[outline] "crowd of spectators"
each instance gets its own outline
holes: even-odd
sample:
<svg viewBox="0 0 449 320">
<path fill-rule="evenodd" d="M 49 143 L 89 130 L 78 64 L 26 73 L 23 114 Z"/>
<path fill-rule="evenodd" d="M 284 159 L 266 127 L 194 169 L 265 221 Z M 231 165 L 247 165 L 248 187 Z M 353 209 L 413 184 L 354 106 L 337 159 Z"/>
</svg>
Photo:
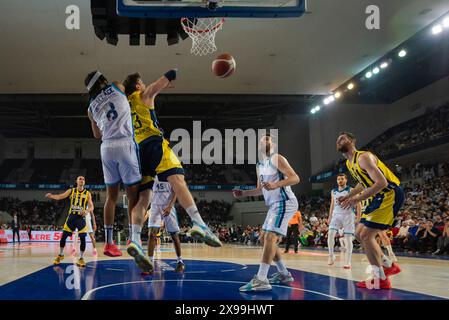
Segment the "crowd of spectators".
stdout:
<svg viewBox="0 0 449 320">
<path fill-rule="evenodd" d="M 412 166 L 398 166 L 394 169 L 396 174 L 401 178 L 406 196 L 406 201 L 402 209 L 397 216 L 393 228 L 388 232 L 394 249 L 411 253 L 430 254 L 449 254 L 449 163 L 428 162 L 423 164 L 417 163 Z M 261 226 L 241 226 L 229 223 L 231 204 L 227 202 L 218 200 L 208 201 L 195 199 L 200 212 L 203 218 L 212 228 L 222 242 L 249 245 L 259 245 Z M 22 201 L 12 198 L 0 198 L 0 211 L 18 214 L 22 228 L 28 230 L 61 230 L 61 226 L 56 225 L 57 218 L 66 205 L 62 202 L 46 201 Z M 300 196 L 298 200 L 304 223 L 300 227 L 300 244 L 304 247 L 327 247 L 329 196 Z M 182 242 L 194 242 L 190 235 L 191 221 L 184 209 L 176 204 L 181 229 L 180 236 Z M 126 239 L 128 227 L 127 210 L 122 207 L 117 207 L 114 230 L 123 234 L 122 239 Z M 102 207 L 95 207 L 95 214 L 98 228 L 96 233 L 99 241 L 104 241 L 103 218 Z M 142 234 L 146 234 L 145 227 Z M 3 225 L 4 229 L 9 225 Z"/>
<path fill-rule="evenodd" d="M 61 202 L 37 201 L 38 200 L 25 201 L 21 201 L 17 198 L 5 197 L 0 199 L 0 211 L 6 212 L 12 216 L 15 212 L 18 215 L 22 229 L 30 228 L 34 230 L 55 230 L 58 228 L 55 224 L 58 216 L 63 210 L 65 203 Z M 2 228 L 8 228 L 8 224 L 4 224 Z"/>
</svg>

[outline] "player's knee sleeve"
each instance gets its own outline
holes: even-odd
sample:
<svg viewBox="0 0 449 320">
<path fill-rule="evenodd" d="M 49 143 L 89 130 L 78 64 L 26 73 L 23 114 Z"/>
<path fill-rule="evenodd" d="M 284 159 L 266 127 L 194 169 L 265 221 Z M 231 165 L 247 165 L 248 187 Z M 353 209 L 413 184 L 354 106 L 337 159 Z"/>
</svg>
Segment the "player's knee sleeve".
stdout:
<svg viewBox="0 0 449 320">
<path fill-rule="evenodd" d="M 60 242 L 60 247 L 65 247 L 66 243 L 66 239 L 70 236 L 70 233 L 64 230 L 62 234 L 62 236 Z"/>
<path fill-rule="evenodd" d="M 83 234 L 79 234 L 80 240 L 80 251 L 84 252 L 86 248 L 86 235 L 84 232 Z"/>
</svg>

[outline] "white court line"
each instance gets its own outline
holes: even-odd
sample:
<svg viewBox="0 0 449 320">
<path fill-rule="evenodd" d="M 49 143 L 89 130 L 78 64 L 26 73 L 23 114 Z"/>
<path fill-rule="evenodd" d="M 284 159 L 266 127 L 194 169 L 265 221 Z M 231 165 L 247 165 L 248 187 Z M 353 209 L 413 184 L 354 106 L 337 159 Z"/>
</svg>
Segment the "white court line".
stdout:
<svg viewBox="0 0 449 320">
<path fill-rule="evenodd" d="M 146 283 L 159 282 L 210 282 L 227 283 L 231 283 L 246 284 L 246 282 L 237 281 L 219 280 L 207 280 L 189 279 L 185 280 L 155 280 L 137 281 L 117 283 L 103 286 L 90 290 L 84 294 L 81 300 L 90 300 L 90 296 L 95 292 L 103 289 L 112 287 L 117 286 L 132 284 Z M 282 288 L 299 291 L 307 292 L 323 296 L 328 297 L 335 300 L 344 300 L 344 299 L 334 296 L 315 291 L 311 290 L 303 289 L 299 288 L 282 286 L 276 285 L 272 285 L 272 287 L 277 287 Z"/>
</svg>

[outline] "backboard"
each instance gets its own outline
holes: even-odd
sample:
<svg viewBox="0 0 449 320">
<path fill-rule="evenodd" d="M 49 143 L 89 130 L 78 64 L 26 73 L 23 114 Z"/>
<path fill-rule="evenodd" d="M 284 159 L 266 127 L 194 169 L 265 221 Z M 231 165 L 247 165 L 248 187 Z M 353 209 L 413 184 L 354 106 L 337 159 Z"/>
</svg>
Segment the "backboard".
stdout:
<svg viewBox="0 0 449 320">
<path fill-rule="evenodd" d="M 146 18 L 180 18 L 187 17 L 191 18 L 216 17 L 247 18 L 280 18 L 299 17 L 306 11 L 306 0 L 161 0 L 157 1 L 153 0 L 117 0 L 117 14 L 120 16 Z M 216 9 L 212 8 L 216 2 Z"/>
</svg>

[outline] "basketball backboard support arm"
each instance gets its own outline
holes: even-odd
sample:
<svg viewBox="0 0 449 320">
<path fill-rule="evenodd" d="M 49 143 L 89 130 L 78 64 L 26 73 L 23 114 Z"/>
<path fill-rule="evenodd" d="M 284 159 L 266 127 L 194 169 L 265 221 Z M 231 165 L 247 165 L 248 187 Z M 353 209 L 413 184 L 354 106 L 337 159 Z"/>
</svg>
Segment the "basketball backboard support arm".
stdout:
<svg viewBox="0 0 449 320">
<path fill-rule="evenodd" d="M 181 18 L 185 17 L 194 18 L 217 17 L 242 18 L 288 18 L 299 17 L 303 15 L 306 9 L 306 0 L 226 0 L 214 10 L 208 9 L 201 0 L 158 1 L 128 0 L 117 0 L 117 14 L 120 16 L 146 18 Z"/>
</svg>

